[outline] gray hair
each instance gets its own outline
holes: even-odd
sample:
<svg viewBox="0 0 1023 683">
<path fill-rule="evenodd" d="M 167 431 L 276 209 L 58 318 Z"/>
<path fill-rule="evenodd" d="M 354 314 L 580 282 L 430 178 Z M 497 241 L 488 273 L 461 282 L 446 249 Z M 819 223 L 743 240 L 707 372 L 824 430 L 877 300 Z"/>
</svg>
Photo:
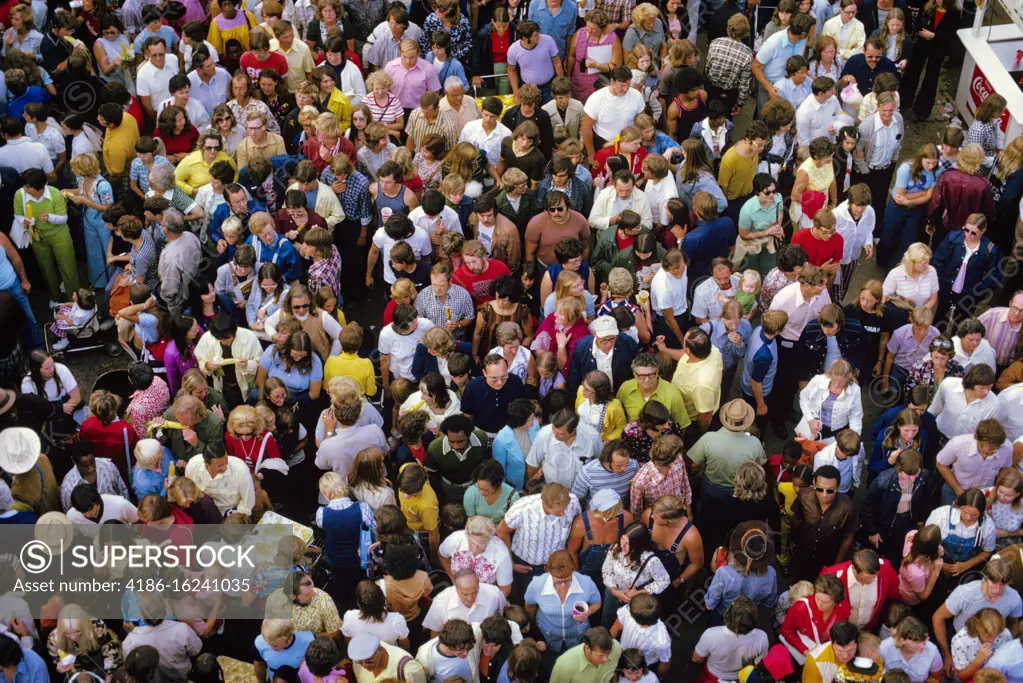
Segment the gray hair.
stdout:
<svg viewBox="0 0 1023 683">
<path fill-rule="evenodd" d="M 150 173 L 150 183 L 155 189 L 159 189 L 165 192 L 173 189 L 176 185 L 175 170 L 172 165 L 162 164 L 155 164 Z"/>
<path fill-rule="evenodd" d="M 169 208 L 164 211 L 162 224 L 168 233 L 175 235 L 181 235 L 184 231 L 184 218 L 182 214 L 179 210 L 173 208 Z"/>
<path fill-rule="evenodd" d="M 445 93 L 451 91 L 460 89 L 464 91 L 465 87 L 461 79 L 457 76 L 449 76 L 443 83 Z"/>
</svg>

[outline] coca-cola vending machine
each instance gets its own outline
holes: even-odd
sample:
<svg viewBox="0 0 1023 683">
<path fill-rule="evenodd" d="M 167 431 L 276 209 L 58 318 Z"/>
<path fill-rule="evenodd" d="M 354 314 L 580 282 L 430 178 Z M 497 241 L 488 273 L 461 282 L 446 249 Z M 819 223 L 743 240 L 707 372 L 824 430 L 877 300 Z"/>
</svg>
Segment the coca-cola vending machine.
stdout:
<svg viewBox="0 0 1023 683">
<path fill-rule="evenodd" d="M 980 27 L 979 32 L 974 28 L 961 29 L 958 34 L 967 49 L 956 94 L 956 108 L 968 126 L 974 119 L 975 111 L 988 95 L 996 92 L 1007 100 L 1007 109 L 1000 123 L 1008 141 L 1023 133 L 1023 93 L 1019 84 L 1023 74 L 1023 31 L 1014 23 L 995 26 Z"/>
</svg>

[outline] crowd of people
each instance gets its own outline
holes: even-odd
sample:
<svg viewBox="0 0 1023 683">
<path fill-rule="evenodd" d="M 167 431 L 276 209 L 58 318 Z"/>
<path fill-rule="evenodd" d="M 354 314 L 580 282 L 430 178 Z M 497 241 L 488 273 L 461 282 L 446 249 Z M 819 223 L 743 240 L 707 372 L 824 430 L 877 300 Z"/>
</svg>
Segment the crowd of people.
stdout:
<svg viewBox="0 0 1023 683">
<path fill-rule="evenodd" d="M 959 59 L 954 30 L 973 21 L 971 0 L 780 0 L 774 8 L 736 0 L 348 0 L 6 0 L 0 3 L 0 224 L 0 516 L 0 523 L 67 528 L 78 543 L 107 542 L 126 524 L 150 542 L 183 543 L 200 525 L 243 545 L 251 523 L 294 524 L 272 560 L 229 590 L 159 591 L 128 582 L 101 613 L 64 595 L 24 595 L 18 561 L 0 564 L 0 681 L 471 683 L 650 683 L 681 675 L 703 682 L 1023 682 L 1023 335 L 1023 298 L 1015 252 L 1023 190 L 1023 139 L 1005 140 L 1006 98 L 991 93 L 963 127 L 954 122 L 917 150 L 905 148 L 907 124 L 933 121 L 939 72 Z M 118 375 L 84 390 L 64 360 L 99 339 L 117 358 Z M 265 620 L 231 618 L 232 609 L 256 605 Z M 181 577 L 223 578 L 186 562 Z"/>
</svg>

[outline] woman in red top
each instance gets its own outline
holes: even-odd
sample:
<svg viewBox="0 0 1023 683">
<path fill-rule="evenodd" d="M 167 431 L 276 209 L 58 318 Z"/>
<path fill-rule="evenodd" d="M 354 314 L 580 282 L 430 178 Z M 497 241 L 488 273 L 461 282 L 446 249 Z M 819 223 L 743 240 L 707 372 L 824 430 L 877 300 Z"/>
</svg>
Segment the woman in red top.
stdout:
<svg viewBox="0 0 1023 683">
<path fill-rule="evenodd" d="M 586 321 L 583 307 L 575 297 L 567 297 L 558 301 L 555 306 L 555 312 L 547 316 L 541 323 L 537 330 L 529 349 L 535 353 L 544 351 L 555 353 L 558 359 L 558 366 L 567 373 L 568 365 L 577 341 L 590 334 Z"/>
<path fill-rule="evenodd" d="M 262 480 L 262 486 L 273 500 L 275 493 L 283 493 L 288 466 L 281 458 L 278 446 L 271 432 L 265 430 L 262 422 L 253 406 L 241 405 L 232 410 L 228 417 L 227 428 L 224 438 L 228 455 L 240 458 L 257 477 Z"/>
<path fill-rule="evenodd" d="M 252 81 L 258 81 L 263 70 L 267 68 L 273 68 L 280 77 L 286 77 L 288 70 L 288 61 L 282 54 L 270 51 L 270 41 L 265 33 L 257 32 L 250 35 L 250 51 L 244 53 L 240 60 L 240 66 L 249 76 Z"/>
<path fill-rule="evenodd" d="M 391 286 L 390 293 L 391 299 L 385 307 L 383 314 L 383 325 L 386 326 L 392 323 L 394 310 L 398 305 L 405 304 L 413 305 L 417 296 L 417 291 L 412 281 L 406 278 L 400 278 Z"/>
<path fill-rule="evenodd" d="M 138 437 L 131 425 L 118 417 L 122 401 L 120 397 L 105 390 L 94 391 L 90 398 L 89 407 L 92 414 L 82 423 L 79 433 L 80 440 L 91 445 L 95 456 L 99 458 L 107 458 L 113 461 L 125 482 L 132 481 L 128 471 L 126 453 L 134 450 Z"/>
<path fill-rule="evenodd" d="M 182 108 L 175 105 L 169 105 L 160 113 L 155 137 L 164 143 L 166 150 L 166 158 L 175 165 L 194 149 L 199 136 L 198 130 L 189 122 L 186 111 Z"/>
<path fill-rule="evenodd" d="M 605 167 L 609 156 L 618 155 L 625 157 L 628 164 L 627 168 L 631 171 L 636 178 L 643 178 L 642 165 L 648 154 L 642 145 L 642 134 L 638 127 L 630 125 L 625 127 L 615 139 L 595 153 L 592 165 L 596 172 L 594 176 L 604 176 L 605 182 L 614 174 Z"/>
<path fill-rule="evenodd" d="M 834 624 L 849 618 L 850 614 L 849 602 L 845 601 L 846 591 L 844 584 L 835 576 L 828 574 L 819 576 L 814 583 L 814 594 L 797 602 L 790 607 L 786 615 L 779 635 L 781 641 L 799 664 L 804 664 L 808 652 L 830 641 L 830 629 Z"/>
</svg>

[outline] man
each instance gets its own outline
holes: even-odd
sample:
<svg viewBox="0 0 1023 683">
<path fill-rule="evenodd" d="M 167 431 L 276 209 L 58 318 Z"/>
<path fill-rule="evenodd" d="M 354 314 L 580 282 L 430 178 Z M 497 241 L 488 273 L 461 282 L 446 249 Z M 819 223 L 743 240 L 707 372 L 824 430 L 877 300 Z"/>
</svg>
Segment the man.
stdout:
<svg viewBox="0 0 1023 683">
<path fill-rule="evenodd" d="M 507 57 L 507 76 L 513 92 L 517 97 L 520 86 L 527 83 L 537 86 L 540 92 L 540 103 L 546 103 L 551 97 L 551 82 L 554 77 L 564 75 L 559 47 L 552 36 L 541 32 L 540 27 L 536 22 L 528 20 L 517 23 L 517 33 L 519 40 L 508 48 Z M 572 24 L 574 29 L 574 18 Z"/>
<path fill-rule="evenodd" d="M 778 343 L 777 376 L 773 390 L 770 414 L 772 427 L 779 438 L 788 438 L 789 432 L 785 424 L 792 410 L 792 403 L 796 392 L 801 361 L 798 352 L 798 341 L 807 323 L 819 315 L 821 308 L 830 302 L 830 296 L 826 289 L 827 273 L 823 270 L 807 263 L 803 268 L 797 280 L 783 288 L 772 300 L 770 310 L 787 313 L 787 321 L 780 333 L 781 338 Z"/>
<path fill-rule="evenodd" d="M 545 565 L 552 552 L 565 548 L 575 517 L 581 513 L 579 499 L 560 484 L 553 483 L 544 485 L 540 494 L 524 496 L 512 504 L 498 526 L 496 534 L 511 551 L 514 564 L 513 594 L 512 602 L 520 604 L 526 588 L 533 577 L 542 575 L 545 571 Z"/>
<path fill-rule="evenodd" d="M 311 73 L 316 66 L 311 51 L 304 41 L 295 39 L 295 31 L 291 22 L 284 20 L 280 20 L 274 24 L 274 32 L 279 46 L 278 52 L 286 57 L 288 63 L 287 86 L 289 92 L 295 93 L 304 81 L 308 81 Z"/>
<path fill-rule="evenodd" d="M 815 376 L 827 371 L 831 363 L 839 357 L 848 361 L 855 371 L 862 366 L 862 353 L 861 342 L 864 336 L 862 323 L 855 317 L 846 317 L 841 307 L 833 303 L 823 306 L 816 320 L 811 320 L 804 329 L 797 345 L 802 358 L 802 364 L 799 376 L 800 381 L 807 382 Z"/>
<path fill-rule="evenodd" d="M 921 442 L 919 450 L 925 462 L 933 463 L 938 449 L 939 434 L 935 418 L 928 410 L 931 401 L 930 392 L 930 387 L 925 385 L 917 385 L 910 391 L 905 403 L 889 408 L 878 417 L 871 426 L 870 443 L 874 443 L 882 432 L 894 424 L 896 418 L 901 411 L 908 408 L 918 415 L 921 421 L 919 434 Z"/>
<path fill-rule="evenodd" d="M 186 229 L 182 214 L 175 209 L 169 208 L 163 214 L 162 231 L 167 240 L 167 244 L 160 254 L 158 269 L 160 280 L 159 297 L 175 315 L 179 314 L 188 300 L 202 261 L 201 248 L 198 237 Z M 126 120 L 134 120 L 129 116 L 125 116 Z"/>
<path fill-rule="evenodd" d="M 49 25 L 49 29 L 43 38 L 39 47 L 39 57 L 41 57 L 41 66 L 52 76 L 59 91 L 64 89 L 67 78 L 68 60 L 75 51 L 84 55 L 88 55 L 88 47 L 81 41 L 69 41 L 76 27 L 75 20 L 67 13 L 54 13 Z M 38 23 L 40 30 L 45 23 Z"/>
<path fill-rule="evenodd" d="M 369 448 L 377 448 L 388 449 L 386 437 L 380 427 L 375 424 L 359 424 L 363 406 L 361 395 L 342 395 L 323 416 L 324 425 L 326 429 L 325 438 L 318 443 L 315 465 L 322 470 L 331 470 L 346 480 L 358 453 Z"/>
<path fill-rule="evenodd" d="M 476 239 L 484 245 L 488 256 L 507 265 L 510 271 L 517 272 L 522 262 L 522 240 L 515 224 L 505 216 L 497 211 L 496 200 L 492 194 L 485 194 L 476 199 L 474 217 L 470 217 L 470 224 L 475 226 Z"/>
<path fill-rule="evenodd" d="M 753 52 L 747 44 L 751 29 L 749 19 L 742 15 L 736 15 L 729 18 L 726 26 L 727 36 L 714 39 L 710 43 L 707 55 L 706 83 L 709 101 L 719 100 L 726 105 L 731 104 L 731 116 L 738 115 L 752 91 L 754 84 L 752 73 Z"/>
<path fill-rule="evenodd" d="M 205 446 L 210 443 L 222 443 L 223 422 L 212 410 L 206 409 L 201 400 L 193 396 L 182 395 L 172 404 L 156 422 L 167 421 L 176 422 L 182 425 L 182 429 L 166 429 L 164 443 L 170 449 L 175 460 L 187 460 L 202 452 Z"/>
<path fill-rule="evenodd" d="M 832 626 L 829 632 L 830 641 L 816 647 L 807 652 L 802 675 L 802 683 L 834 683 L 856 655 L 860 631 L 852 621 L 841 621 Z M 785 655 L 788 661 L 792 661 L 786 650 Z"/>
<path fill-rule="evenodd" d="M 604 373 L 611 382 L 612 391 L 616 391 L 632 377 L 631 365 L 639 350 L 638 343 L 627 334 L 622 334 L 615 319 L 607 314 L 597 318 L 590 326 L 592 334 L 579 340 L 574 349 L 569 365 L 568 384 L 569 390 L 574 396 L 589 372 L 598 371 Z"/>
<path fill-rule="evenodd" d="M 623 406 L 629 421 L 637 420 L 642 409 L 650 400 L 656 400 L 666 407 L 674 420 L 684 429 L 691 423 L 681 394 L 675 386 L 659 377 L 660 364 L 656 355 L 651 353 L 640 353 L 633 360 L 631 366 L 634 378 L 623 383 L 619 389 L 616 396 Z"/>
<path fill-rule="evenodd" d="M 159 670 L 162 681 L 187 680 L 192 668 L 191 660 L 198 656 L 203 646 L 203 642 L 188 623 L 167 619 L 167 604 L 158 591 L 139 594 L 138 607 L 143 623 L 135 627 L 123 641 L 123 650 L 126 657 L 133 651 L 143 646 L 152 646 L 159 652 L 160 662 Z"/>
<path fill-rule="evenodd" d="M 883 223 L 884 213 L 891 181 L 900 157 L 901 146 L 905 131 L 902 115 L 896 112 L 897 103 L 895 94 L 890 92 L 877 95 L 877 112 L 863 121 L 859 127 L 860 136 L 854 156 L 855 173 L 852 182 L 867 184 L 870 190 L 877 223 Z"/>
<path fill-rule="evenodd" d="M 602 448 L 600 434 L 590 425 L 580 423 L 580 418 L 574 411 L 566 408 L 560 410 L 552 416 L 551 423 L 541 428 L 534 440 L 526 458 L 527 470 L 527 481 L 537 481 L 542 476 L 544 483 L 559 483 L 567 489 L 571 487 L 583 463 L 599 456 Z"/>
<path fill-rule="evenodd" d="M 157 118 L 167 106 L 174 105 L 185 109 L 189 121 L 197 130 L 201 131 L 211 124 L 211 114 L 207 112 L 203 104 L 197 100 L 190 97 L 191 85 L 188 76 L 179 73 L 170 78 L 169 87 L 171 98 L 161 101 L 156 110 Z"/>
<path fill-rule="evenodd" d="M 589 215 L 589 224 L 592 230 L 599 234 L 611 227 L 616 227 L 624 210 L 631 210 L 640 216 L 642 228 L 646 230 L 652 230 L 653 220 L 649 202 L 644 192 L 636 187 L 636 177 L 627 169 L 621 169 L 614 174 L 612 187 L 606 187 L 597 195 Z"/>
<path fill-rule="evenodd" d="M 723 257 L 717 257 L 712 260 L 710 266 L 710 278 L 704 280 L 693 290 L 693 300 L 692 313 L 696 326 L 720 320 L 724 303 L 734 298 L 739 291 L 740 283 L 740 275 L 733 272 L 733 265 L 730 259 Z"/>
<path fill-rule="evenodd" d="M 578 13 L 576 0 L 545 0 L 544 2 L 530 3 L 528 13 L 528 20 L 537 24 L 539 30 L 543 35 L 551 37 L 557 46 L 559 58 L 564 59 L 569 38 L 575 33 Z M 544 102 L 550 99 L 549 88 Z M 522 37 L 520 21 L 518 34 Z"/>
<path fill-rule="evenodd" d="M 865 41 L 863 53 L 856 54 L 849 58 L 844 67 L 838 85 L 839 91 L 850 83 L 855 82 L 861 94 L 872 92 L 875 79 L 881 73 L 892 73 L 898 75 L 898 69 L 894 62 L 885 55 L 885 47 L 879 37 L 870 37 Z"/>
<path fill-rule="evenodd" d="M 47 683 L 49 677 L 46 662 L 30 648 L 23 648 L 17 639 L 7 637 L 0 637 L 0 683 Z"/>
<path fill-rule="evenodd" d="M 534 195 L 530 188 L 530 181 L 526 173 L 516 167 L 506 169 L 500 177 L 502 189 L 495 198 L 495 207 L 497 212 L 512 222 L 518 232 L 524 235 L 535 214 L 535 202 Z"/>
<path fill-rule="evenodd" d="M 188 76 L 191 88 L 190 95 L 194 95 L 196 101 L 200 103 L 207 113 L 207 117 L 211 117 L 216 106 L 220 104 L 226 104 L 232 76 L 224 69 L 218 66 L 216 61 L 200 48 L 196 50 L 192 61 L 196 67 Z"/>
<path fill-rule="evenodd" d="M 712 506 L 715 499 L 732 498 L 736 473 L 742 463 L 750 461 L 765 465 L 767 461 L 763 446 L 758 438 L 747 433 L 756 416 L 752 406 L 740 399 L 734 399 L 723 406 L 719 412 L 722 429 L 706 433 L 699 438 L 687 454 L 693 465 L 693 473 L 702 475 L 700 515 L 713 514 Z"/>
<path fill-rule="evenodd" d="M 306 205 L 325 220 L 329 229 L 333 230 L 335 226 L 345 219 L 345 215 L 339 199 L 329 186 L 319 180 L 319 173 L 314 163 L 308 159 L 302 159 L 295 168 L 294 174 L 295 182 L 291 187 L 301 190 L 306 195 Z M 288 281 L 302 277 L 300 272 L 295 278 L 287 277 Z"/>
<path fill-rule="evenodd" d="M 238 145 L 236 155 L 238 168 L 245 169 L 254 158 L 264 158 L 268 159 L 274 156 L 286 154 L 285 144 L 282 136 L 269 132 L 266 114 L 258 111 L 252 111 L 247 115 L 246 126 L 247 135 Z"/>
<path fill-rule="evenodd" d="M 876 550 L 865 548 L 854 553 L 852 560 L 824 568 L 821 573 L 834 575 L 845 584 L 846 592 L 843 602 L 848 603 L 851 611 L 849 620 L 864 631 L 871 631 L 878 626 L 884 613 L 886 601 L 899 601 L 899 577 L 889 561 L 878 556 Z"/>
<path fill-rule="evenodd" d="M 997 417 L 999 406 L 997 397 L 991 392 L 994 382 L 994 373 L 987 365 L 978 365 L 970 368 L 962 378 L 946 378 L 948 382 L 943 380 L 928 411 L 935 416 L 939 432 L 946 441 L 963 434 L 973 434 L 981 422 L 989 418 Z"/>
<path fill-rule="evenodd" d="M 803 159 L 808 155 L 810 142 L 820 137 L 827 137 L 833 141 L 835 137 L 835 118 L 842 112 L 841 104 L 835 96 L 835 83 L 833 79 L 826 77 L 818 77 L 813 81 L 811 89 L 811 96 L 806 98 L 796 111 L 796 133 L 799 152 Z"/>
<path fill-rule="evenodd" d="M 399 100 L 406 113 L 406 118 L 410 118 L 409 113 L 419 105 L 421 97 L 428 91 L 439 91 L 441 87 L 438 78 L 436 69 L 428 62 L 419 56 L 419 45 L 414 41 L 406 39 L 401 42 L 399 50 L 399 58 L 387 63 L 383 69 L 393 80 L 391 91 Z"/>
<path fill-rule="evenodd" d="M 722 154 L 718 175 L 718 182 L 729 204 L 724 214 L 732 221 L 732 231 L 737 224 L 742 207 L 753 194 L 753 181 L 759 161 L 759 155 L 764 152 L 771 135 L 769 129 L 762 121 L 754 120 L 748 126 L 742 139 Z M 697 271 L 701 276 L 703 271 Z"/>
<path fill-rule="evenodd" d="M 383 681 L 395 679 L 409 683 L 428 683 L 427 678 L 422 665 L 405 651 L 395 645 L 380 641 L 379 637 L 363 629 L 348 642 L 347 654 L 352 661 L 356 683 L 379 683 Z"/>
<path fill-rule="evenodd" d="M 170 81 L 173 76 L 178 75 L 179 69 L 178 57 L 173 54 L 168 54 L 168 48 L 165 40 L 160 37 L 154 37 L 146 40 L 144 44 L 145 51 L 148 56 L 148 61 L 139 68 L 137 75 L 137 91 L 144 110 L 149 119 L 156 121 L 155 105 L 171 97 Z"/>
<path fill-rule="evenodd" d="M 713 346 L 707 333 L 695 327 L 686 332 L 682 350 L 669 349 L 659 338 L 657 342 L 658 350 L 679 362 L 672 379 L 672 384 L 680 390 L 690 421 L 696 424 L 700 433 L 706 432 L 709 428 L 714 415 L 720 407 L 723 364 L 721 352 Z"/>
<path fill-rule="evenodd" d="M 503 104 L 496 97 L 488 97 L 483 103 L 483 112 L 481 117 L 468 121 L 461 131 L 459 142 L 469 142 L 486 154 L 489 166 L 488 171 L 491 178 L 498 180 L 497 165 L 500 158 L 502 141 L 511 135 L 511 131 L 498 121 L 503 110 Z M 463 110 L 466 106 L 463 102 L 462 106 Z"/>
<path fill-rule="evenodd" d="M 469 123 L 483 117 L 474 97 L 465 98 L 465 88 L 460 78 L 456 76 L 449 76 L 443 84 L 445 96 L 440 100 L 440 112 L 451 119 L 456 131 L 463 131 Z M 495 122 L 500 115 L 500 109 L 494 118 Z M 509 130 L 504 136 L 511 135 Z"/>
<path fill-rule="evenodd" d="M 508 372 L 508 364 L 502 355 L 490 354 L 485 357 L 483 365 L 483 376 L 470 380 L 462 396 L 461 404 L 462 412 L 473 420 L 474 426 L 486 432 L 491 441 L 505 425 L 504 413 L 512 400 L 525 396 L 524 384 L 519 377 Z"/>
<path fill-rule="evenodd" d="M 208 377 L 213 376 L 213 387 L 221 392 L 227 405 L 232 408 L 244 402 L 256 388 L 255 377 L 262 351 L 259 341 L 254 332 L 246 328 L 240 328 L 232 317 L 219 313 L 208 324 L 208 329 L 196 344 L 195 357 L 199 367 Z M 267 324 L 267 334 L 272 336 L 273 332 Z M 231 366 L 227 361 L 233 361 L 233 371 Z"/>
<path fill-rule="evenodd" d="M 250 515 L 256 500 L 251 474 L 245 462 L 239 458 L 228 455 L 222 442 L 207 443 L 201 450 L 201 454 L 192 456 L 185 469 L 185 476 L 192 480 L 204 494 L 210 496 L 220 512 L 225 515 L 232 511 Z"/>
<path fill-rule="evenodd" d="M 37 518 L 49 512 L 61 511 L 60 492 L 51 463 L 46 455 L 42 454 L 40 438 L 35 430 L 26 427 L 12 426 L 0 431 L 0 467 L 5 475 L 4 479 L 11 481 L 9 494 L 16 502 L 21 504 L 21 509 L 35 513 Z M 15 392 L 9 392 L 8 407 L 6 411 L 9 416 L 13 401 L 10 396 Z"/>
<path fill-rule="evenodd" d="M 452 272 L 449 263 L 437 263 L 432 266 L 430 273 L 430 287 L 425 288 L 418 294 L 414 304 L 420 316 L 430 320 L 437 326 L 446 328 L 458 340 L 463 340 L 475 320 L 475 311 L 471 297 L 464 287 L 451 283 Z"/>
<path fill-rule="evenodd" d="M 519 87 L 517 104 L 509 108 L 502 118 L 502 124 L 511 131 L 515 131 L 518 126 L 526 121 L 532 121 L 540 131 L 540 141 L 537 147 L 544 155 L 545 159 L 550 160 L 553 152 L 553 128 L 551 119 L 547 112 L 539 107 L 541 93 L 537 86 L 528 82 Z"/>
<path fill-rule="evenodd" d="M 1008 307 L 992 307 L 979 316 L 980 322 L 985 326 L 987 333 L 987 339 L 996 352 L 997 369 L 1000 373 L 1023 354 L 1018 350 L 1021 326 L 1023 328 L 1023 291 L 1019 291 L 1013 294 Z M 1001 378 L 995 388 L 1002 391 Z"/>
<path fill-rule="evenodd" d="M 808 64 L 805 58 L 801 56 L 789 57 L 786 66 L 786 77 L 775 83 L 775 88 L 780 97 L 790 102 L 793 108 L 797 110 L 800 106 L 811 94 L 811 84 L 808 80 Z"/>
<path fill-rule="evenodd" d="M 79 484 L 86 483 L 101 494 L 123 497 L 127 501 L 130 497 L 127 486 L 117 467 L 110 458 L 96 458 L 89 443 L 79 441 L 70 443 L 66 451 L 73 466 L 65 476 L 60 486 L 60 498 L 62 509 L 66 510 L 71 507 L 71 494 Z"/>
<path fill-rule="evenodd" d="M 621 66 L 612 71 L 610 85 L 598 90 L 588 97 L 584 105 L 584 114 L 582 126 L 582 139 L 587 157 L 592 161 L 597 151 L 616 138 L 625 127 L 633 125 L 635 116 L 645 111 L 645 102 L 641 93 L 631 87 L 632 73 L 627 67 Z"/>
<path fill-rule="evenodd" d="M 71 493 L 71 508 L 67 511 L 68 519 L 79 528 L 82 533 L 94 538 L 99 531 L 99 525 L 112 520 L 124 524 L 133 524 L 139 521 L 137 509 L 129 500 L 116 495 L 102 494 L 92 486 L 86 483 L 81 483 Z"/>
<path fill-rule="evenodd" d="M 564 652 L 557 659 L 550 677 L 550 683 L 601 683 L 611 679 L 620 659 L 622 648 L 604 627 L 597 627 L 586 630 L 583 636 L 583 643 Z"/>
<path fill-rule="evenodd" d="M 440 683 L 452 676 L 460 676 L 468 682 L 477 678 L 479 669 L 483 645 L 476 636 L 481 627 L 461 619 L 450 619 L 444 623 L 437 636 L 424 644 L 417 650 L 416 659 L 423 667 L 430 683 Z M 501 654 L 506 654 L 510 645 L 505 644 Z M 508 639 L 510 639 L 510 625 L 508 628 Z M 503 617 L 496 617 L 507 624 Z"/>
<path fill-rule="evenodd" d="M 363 51 L 363 61 L 375 68 L 381 68 L 400 56 L 400 45 L 403 40 L 410 39 L 418 43 L 422 36 L 422 30 L 415 24 L 410 22 L 408 14 L 405 8 L 392 5 L 388 11 L 386 21 L 377 26 L 369 38 Z"/>
<path fill-rule="evenodd" d="M 223 239 L 222 226 L 224 221 L 230 217 L 237 217 L 242 223 L 243 229 L 247 230 L 250 217 L 259 212 L 265 211 L 266 207 L 260 202 L 249 199 L 244 187 L 237 183 L 232 183 L 226 186 L 224 193 L 227 200 L 217 206 L 211 219 L 207 232 L 210 242 L 215 245 L 218 253 L 224 253 L 228 247 L 228 243 Z"/>
<path fill-rule="evenodd" d="M 973 434 L 962 434 L 951 438 L 937 456 L 937 471 L 944 480 L 941 496 L 941 505 L 951 505 L 965 490 L 975 488 L 982 489 L 993 486 L 1001 469 L 1013 466 L 1013 443 L 1007 440 L 1005 430 L 997 419 L 990 418 L 980 421 Z"/>
<path fill-rule="evenodd" d="M 489 258 L 486 249 L 479 240 L 468 240 L 462 247 L 463 264 L 456 270 L 452 278 L 452 282 L 466 289 L 472 297 L 474 305 L 478 307 L 493 300 L 492 284 L 499 276 L 511 274 L 508 266 L 499 261 Z"/>
<path fill-rule="evenodd" d="M 663 495 L 677 495 L 685 509 L 685 514 L 692 520 L 692 488 L 688 477 L 686 460 L 683 456 L 684 446 L 682 439 L 671 434 L 659 437 L 649 449 L 649 462 L 642 464 L 630 485 L 629 510 L 635 520 L 639 520 L 644 510 L 652 508 L 655 501 Z M 708 547 L 716 547 L 716 542 L 704 534 L 703 538 Z"/>
<path fill-rule="evenodd" d="M 418 108 L 414 109 L 409 115 L 405 130 L 408 136 L 405 146 L 415 154 L 419 151 L 426 136 L 433 134 L 441 135 L 445 140 L 449 150 L 456 145 L 458 133 L 451 118 L 447 116 L 441 116 L 440 105 L 440 95 L 435 90 L 429 90 L 421 95 Z"/>
<path fill-rule="evenodd" d="M 859 524 L 851 498 L 837 491 L 840 481 L 840 472 L 834 466 L 823 466 L 814 473 L 813 486 L 803 489 L 792 505 L 792 529 L 790 534 L 791 556 L 790 575 L 796 580 L 814 580 L 824 567 L 844 560 L 851 550 L 853 538 Z"/>
<path fill-rule="evenodd" d="M 628 509 L 631 483 L 639 470 L 639 463 L 631 458 L 629 449 L 622 440 L 617 439 L 608 442 L 602 449 L 599 458 L 587 461 L 579 470 L 571 488 L 571 493 L 576 496 L 584 507 L 606 512 L 618 504 Z"/>
<path fill-rule="evenodd" d="M 761 324 L 753 331 L 740 380 L 740 387 L 743 398 L 755 411 L 758 430 L 764 435 L 767 426 L 769 411 L 767 400 L 772 394 L 777 374 L 779 355 L 777 337 L 788 322 L 788 315 L 782 311 L 769 310 L 762 316 Z"/>
<path fill-rule="evenodd" d="M 47 149 L 42 143 L 34 141 L 24 135 L 25 123 L 21 120 L 11 116 L 5 116 L 0 123 L 0 130 L 6 143 L 0 150 L 0 166 L 10 167 L 20 174 L 31 168 L 41 169 L 47 174 L 47 178 L 52 181 L 56 179 L 53 164 Z"/>
<path fill-rule="evenodd" d="M 265 609 L 265 618 L 286 619 L 292 620 L 295 631 L 309 631 L 317 637 L 325 637 L 336 640 L 341 636 L 341 619 L 334 601 L 327 592 L 314 587 L 312 578 L 304 571 L 292 571 L 285 578 L 282 586 L 267 597 Z"/>
<path fill-rule="evenodd" d="M 752 63 L 752 72 L 760 86 L 757 95 L 758 104 L 761 108 L 772 98 L 779 96 L 774 84 L 785 77 L 786 64 L 790 57 L 804 54 L 807 37 L 814 20 L 807 15 L 796 14 L 792 19 L 788 28 L 773 35 L 765 41 L 755 56 Z"/>
<path fill-rule="evenodd" d="M 536 209 L 538 213 L 546 211 L 545 201 L 548 195 L 554 192 L 560 192 L 566 195 L 570 201 L 573 208 L 583 216 L 588 216 L 591 208 L 590 194 L 585 184 L 579 181 L 574 181 L 576 166 L 572 159 L 559 153 L 554 155 L 548 174 L 538 184 L 535 191 L 535 199 Z M 587 238 L 586 244 L 590 243 Z"/>
<path fill-rule="evenodd" d="M 504 595 L 496 585 L 483 583 L 472 570 L 464 570 L 455 574 L 453 585 L 441 591 L 434 599 L 422 623 L 423 628 L 431 631 L 432 637 L 437 637 L 442 627 L 452 619 L 462 620 L 472 623 L 478 623 L 495 614 L 502 614 L 508 603 Z"/>
<path fill-rule="evenodd" d="M 478 429 L 474 429 L 472 420 L 464 415 L 454 414 L 444 419 L 439 426 L 438 438 L 433 439 L 428 448 L 423 464 L 431 478 L 431 485 L 436 492 L 442 492 L 442 502 L 459 503 L 464 497 L 466 490 L 474 480 L 474 472 L 479 464 L 492 456 L 486 433 Z"/>
</svg>

